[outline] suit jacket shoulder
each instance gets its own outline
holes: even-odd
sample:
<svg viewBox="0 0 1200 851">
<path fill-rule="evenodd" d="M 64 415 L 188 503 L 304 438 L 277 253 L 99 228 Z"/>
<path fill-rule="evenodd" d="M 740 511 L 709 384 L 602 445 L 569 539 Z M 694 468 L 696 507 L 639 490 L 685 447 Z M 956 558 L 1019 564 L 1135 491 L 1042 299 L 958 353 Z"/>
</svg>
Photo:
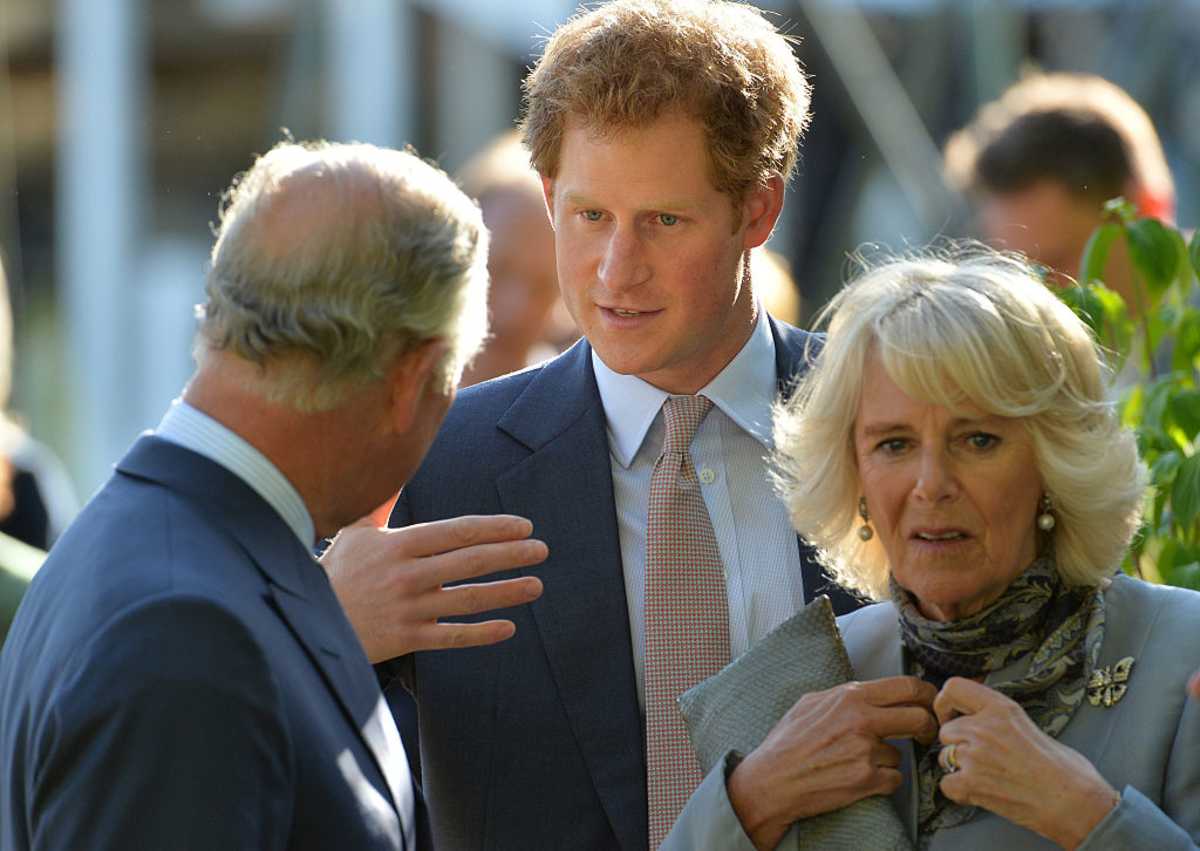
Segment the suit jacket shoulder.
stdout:
<svg viewBox="0 0 1200 851">
<path fill-rule="evenodd" d="M 213 462 L 157 438 L 142 438 L 60 541 L 30 587 L 0 661 L 0 847 L 321 848 L 347 841 L 360 848 L 401 848 L 400 787 L 393 787 L 386 752 L 373 742 L 372 712 L 385 710 L 363 654 L 321 570 L 284 522 L 250 487 Z"/>
</svg>

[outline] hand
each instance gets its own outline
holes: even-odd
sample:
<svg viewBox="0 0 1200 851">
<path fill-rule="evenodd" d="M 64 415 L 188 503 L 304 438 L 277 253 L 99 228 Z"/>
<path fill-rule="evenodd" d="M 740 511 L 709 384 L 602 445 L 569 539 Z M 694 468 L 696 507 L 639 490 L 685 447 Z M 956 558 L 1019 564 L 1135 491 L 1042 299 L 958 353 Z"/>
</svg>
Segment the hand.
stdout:
<svg viewBox="0 0 1200 851">
<path fill-rule="evenodd" d="M 515 634 L 515 625 L 509 620 L 492 620 L 476 623 L 439 623 L 440 618 L 472 614 L 529 603 L 542 595 L 542 582 L 536 577 L 521 577 L 495 582 L 466 584 L 445 588 L 446 584 L 479 577 L 498 571 L 538 564 L 549 555 L 545 543 L 529 538 L 533 525 L 522 517 L 500 515 L 463 517 L 394 529 L 379 528 L 366 519 L 342 530 L 321 558 L 335 591 L 372 664 L 416 651 L 485 645 L 502 641 Z"/>
<path fill-rule="evenodd" d="M 951 678 L 945 683 L 933 706 L 941 725 L 939 737 L 944 745 L 954 744 L 958 770 L 944 776 L 939 787 L 946 797 L 957 803 L 982 807 L 1041 835 L 1067 849 L 1074 849 L 1121 799 L 1117 792 L 1108 784 L 1086 757 L 1042 732 L 1017 703 L 989 687 L 965 678 Z"/>
<path fill-rule="evenodd" d="M 899 751 L 882 740 L 889 738 L 912 738 L 931 744 L 938 731 L 931 707 L 937 690 L 914 677 L 892 677 L 863 683 L 853 682 L 803 696 L 774 727 L 763 742 L 740 763 L 728 779 L 728 794 L 736 814 L 757 849 L 775 848 L 793 821 L 844 807 L 862 798 L 894 791 L 901 783 Z"/>
</svg>

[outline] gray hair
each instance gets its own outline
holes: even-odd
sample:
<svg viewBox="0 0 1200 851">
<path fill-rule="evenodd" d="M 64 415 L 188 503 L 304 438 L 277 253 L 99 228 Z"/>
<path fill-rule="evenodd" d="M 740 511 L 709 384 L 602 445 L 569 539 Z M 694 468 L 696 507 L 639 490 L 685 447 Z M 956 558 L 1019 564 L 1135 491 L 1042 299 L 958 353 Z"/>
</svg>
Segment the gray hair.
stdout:
<svg viewBox="0 0 1200 851">
<path fill-rule="evenodd" d="M 487 334 L 487 234 L 477 205 L 465 196 L 444 173 L 409 151 L 382 149 L 369 144 L 283 143 L 262 156 L 226 192 L 206 286 L 207 303 L 197 309 L 200 324 L 197 354 L 202 359 L 206 349 L 225 350 L 261 366 L 277 367 L 279 376 L 269 391 L 272 397 L 306 411 L 335 408 L 351 390 L 381 377 L 396 356 L 428 340 L 443 339 L 450 348 L 440 368 L 443 391 L 450 393 Z"/>
<path fill-rule="evenodd" d="M 910 397 L 954 409 L 970 404 L 992 415 L 1020 419 L 1030 432 L 1038 470 L 1058 516 L 1051 543 L 1061 577 L 1071 585 L 1095 585 L 1115 570 L 1139 525 L 1147 477 L 1131 431 L 1121 426 L 1114 405 L 1106 398 L 1106 368 L 1088 328 L 1042 284 L 1033 268 L 1021 257 L 972 247 L 895 259 L 873 268 L 846 287 L 821 313 L 829 331 L 824 348 L 789 400 L 777 405 L 775 415 L 775 481 L 798 531 L 815 545 L 822 561 L 840 584 L 877 599 L 886 598 L 889 564 L 878 538 L 863 543 L 857 535 L 856 511 L 860 488 L 852 438 L 868 349 L 874 346 L 889 377 Z"/>
</svg>

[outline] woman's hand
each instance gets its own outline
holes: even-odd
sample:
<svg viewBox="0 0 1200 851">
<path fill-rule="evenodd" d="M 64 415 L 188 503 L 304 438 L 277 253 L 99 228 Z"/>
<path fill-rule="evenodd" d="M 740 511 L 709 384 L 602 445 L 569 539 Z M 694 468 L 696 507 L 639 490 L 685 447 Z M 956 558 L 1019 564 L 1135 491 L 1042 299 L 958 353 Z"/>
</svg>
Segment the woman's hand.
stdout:
<svg viewBox="0 0 1200 851">
<path fill-rule="evenodd" d="M 842 808 L 866 796 L 892 793 L 901 781 L 899 752 L 882 740 L 890 738 L 915 738 L 930 744 L 936 736 L 936 723 L 931 709 L 936 689 L 914 677 L 892 677 L 863 683 L 853 682 L 802 697 L 775 726 L 763 742 L 740 763 L 730 776 L 727 786 L 730 801 L 744 829 L 757 848 L 774 848 L 793 821 Z"/>
<path fill-rule="evenodd" d="M 943 778 L 939 786 L 947 798 L 960 804 L 979 806 L 1036 832 L 1067 849 L 1075 849 L 1121 799 L 1085 756 L 1040 731 L 1017 703 L 989 687 L 965 678 L 949 678 L 933 703 L 940 725 L 939 737 L 944 746 L 953 746 L 953 760 L 959 768 Z M 948 756 L 943 752 L 942 762 L 945 767 Z"/>
</svg>

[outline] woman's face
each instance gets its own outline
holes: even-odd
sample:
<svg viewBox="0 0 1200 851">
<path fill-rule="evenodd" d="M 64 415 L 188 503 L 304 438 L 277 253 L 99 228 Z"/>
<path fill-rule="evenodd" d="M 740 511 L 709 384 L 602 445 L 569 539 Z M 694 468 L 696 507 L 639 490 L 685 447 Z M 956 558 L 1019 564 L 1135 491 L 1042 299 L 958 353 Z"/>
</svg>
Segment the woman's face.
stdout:
<svg viewBox="0 0 1200 851">
<path fill-rule="evenodd" d="M 910 398 L 889 377 L 875 353 L 867 355 L 863 387 L 853 436 L 862 492 L 866 499 L 871 523 L 888 558 L 893 578 L 916 597 L 923 615 L 941 621 L 958 619 L 979 611 L 995 599 L 1032 562 L 1036 554 L 1036 517 L 1042 489 L 1028 432 L 1020 420 L 988 415 L 974 411 L 959 412 Z"/>
</svg>

